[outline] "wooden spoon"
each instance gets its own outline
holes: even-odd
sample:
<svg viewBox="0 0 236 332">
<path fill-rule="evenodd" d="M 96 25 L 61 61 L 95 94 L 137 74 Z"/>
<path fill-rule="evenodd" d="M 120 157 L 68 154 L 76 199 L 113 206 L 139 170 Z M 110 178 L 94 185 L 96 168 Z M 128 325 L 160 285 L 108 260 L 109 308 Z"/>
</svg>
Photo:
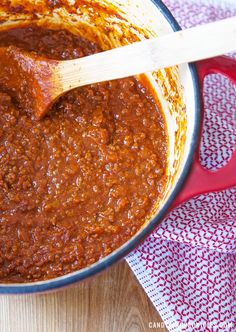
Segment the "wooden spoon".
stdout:
<svg viewBox="0 0 236 332">
<path fill-rule="evenodd" d="M 11 93 L 15 94 L 22 106 L 34 112 L 35 116 L 39 119 L 43 117 L 57 98 L 66 92 L 74 88 L 98 82 L 117 79 L 152 71 L 163 68 L 208 58 L 236 50 L 236 17 L 228 19 L 186 30 L 177 32 L 155 39 L 150 39 L 90 56 L 74 60 L 64 61 L 56 61 L 43 58 L 38 56 L 33 53 L 28 53 L 13 46 L 5 47 L 0 47 L 0 67 L 1 73 L 0 82 L 0 86 Z"/>
</svg>

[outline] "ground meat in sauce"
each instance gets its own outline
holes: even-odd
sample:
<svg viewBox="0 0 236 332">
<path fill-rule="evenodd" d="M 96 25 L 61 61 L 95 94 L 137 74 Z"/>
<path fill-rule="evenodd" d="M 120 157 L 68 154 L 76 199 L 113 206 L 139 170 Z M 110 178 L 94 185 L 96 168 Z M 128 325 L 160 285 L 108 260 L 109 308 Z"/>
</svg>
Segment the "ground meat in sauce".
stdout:
<svg viewBox="0 0 236 332">
<path fill-rule="evenodd" d="M 87 266 L 112 252 L 133 236 L 143 224 L 146 216 L 150 214 L 166 182 L 167 138 L 165 124 L 162 116 L 149 92 L 134 78 L 120 80 L 83 87 L 70 92 L 61 98 L 43 120 L 37 122 L 20 106 L 20 102 L 13 99 L 7 94 L 0 91 L 0 277 L 0 282 L 22 282 L 42 280 L 60 276 Z M 100 51 L 95 44 L 64 31 L 56 31 L 33 27 L 27 27 L 0 33 L 0 45 L 15 45 L 29 51 L 34 51 L 49 58 L 58 59 L 73 59 Z"/>
</svg>

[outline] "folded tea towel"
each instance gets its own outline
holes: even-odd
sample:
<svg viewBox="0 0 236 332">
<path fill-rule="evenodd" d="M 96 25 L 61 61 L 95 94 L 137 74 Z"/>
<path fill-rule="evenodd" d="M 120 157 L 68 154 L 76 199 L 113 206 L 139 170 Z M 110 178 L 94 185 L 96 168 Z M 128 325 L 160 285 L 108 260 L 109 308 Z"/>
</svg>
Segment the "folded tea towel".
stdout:
<svg viewBox="0 0 236 332">
<path fill-rule="evenodd" d="M 127 257 L 127 261 L 137 277 L 140 283 L 159 312 L 166 326 L 169 331 L 202 331 L 236 331 L 236 188 L 213 194 L 202 195 L 187 202 L 171 212 L 158 229 L 147 238 L 145 242 Z M 218 75 L 211 75 L 206 78 L 204 91 L 205 111 L 204 131 L 201 147 L 201 164 L 210 169 L 215 169 L 224 166 L 230 158 L 236 145 L 236 88 L 225 77 Z M 236 0 L 165 0 L 165 2 L 181 26 L 185 28 L 231 16 L 236 15 Z M 156 322 L 151 322 L 147 329 L 157 326 Z"/>
</svg>

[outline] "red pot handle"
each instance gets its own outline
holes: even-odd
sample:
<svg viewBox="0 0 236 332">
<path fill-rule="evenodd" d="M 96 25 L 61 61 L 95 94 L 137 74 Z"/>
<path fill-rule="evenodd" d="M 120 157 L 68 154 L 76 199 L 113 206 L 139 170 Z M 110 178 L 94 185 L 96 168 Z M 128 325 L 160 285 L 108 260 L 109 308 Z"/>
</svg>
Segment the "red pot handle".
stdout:
<svg viewBox="0 0 236 332">
<path fill-rule="evenodd" d="M 197 149 L 195 154 L 193 163 L 189 174 L 184 186 L 172 205 L 172 208 L 186 201 L 195 196 L 200 194 L 224 190 L 225 189 L 236 186 L 236 150 L 234 150 L 233 154 L 227 165 L 216 171 L 211 171 L 206 169 L 201 166 L 199 158 L 200 152 L 200 138 Z M 225 56 L 222 56 L 198 62 L 196 65 L 199 77 L 200 86 L 202 102 L 203 106 L 203 87 L 204 79 L 208 74 L 219 73 L 229 78 L 232 82 L 236 84 L 236 60 Z M 201 134 L 202 132 L 203 116 L 202 115 L 201 124 Z M 203 107 L 203 113 L 204 111 L 204 105 Z"/>
</svg>

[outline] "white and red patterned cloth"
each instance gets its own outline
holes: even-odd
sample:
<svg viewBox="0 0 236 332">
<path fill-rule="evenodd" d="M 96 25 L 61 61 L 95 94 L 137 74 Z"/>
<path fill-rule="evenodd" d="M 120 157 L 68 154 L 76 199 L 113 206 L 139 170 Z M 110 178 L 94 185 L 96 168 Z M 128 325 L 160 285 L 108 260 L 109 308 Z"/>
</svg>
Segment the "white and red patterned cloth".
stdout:
<svg viewBox="0 0 236 332">
<path fill-rule="evenodd" d="M 126 258 L 129 264 L 146 292 L 159 312 L 169 331 L 218 331 L 236 331 L 236 188 L 222 192 L 200 196 L 191 200 L 175 210 L 162 222 L 161 226 L 148 237 L 145 242 Z M 201 161 L 204 166 L 210 169 L 220 168 L 227 163 L 236 145 L 236 88 L 224 76 L 212 75 L 207 77 L 204 90 L 205 106 L 205 121 L 201 152 Z M 183 28 L 236 15 L 236 0 L 166 0 L 164 1 Z M 151 328 L 156 324 L 150 324 Z"/>
</svg>

